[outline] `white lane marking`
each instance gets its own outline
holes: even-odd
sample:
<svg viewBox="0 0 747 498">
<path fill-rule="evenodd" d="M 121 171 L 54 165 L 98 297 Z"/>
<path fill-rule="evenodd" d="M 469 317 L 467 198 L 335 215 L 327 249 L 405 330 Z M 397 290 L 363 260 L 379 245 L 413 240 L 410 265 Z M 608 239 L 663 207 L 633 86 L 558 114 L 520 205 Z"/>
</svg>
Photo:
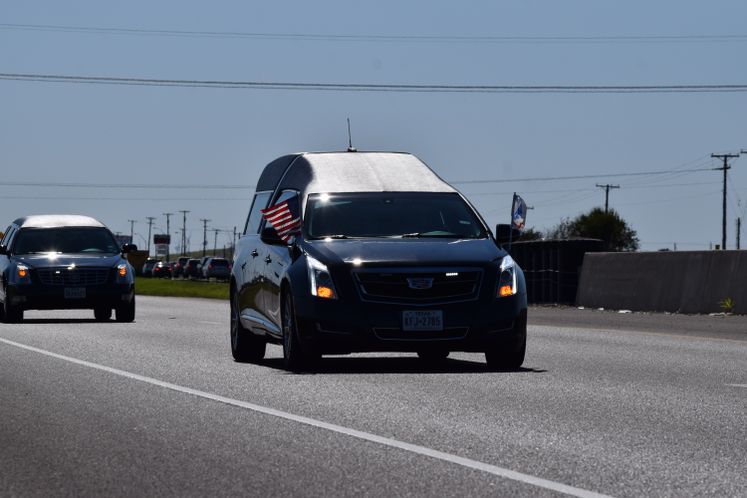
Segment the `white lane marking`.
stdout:
<svg viewBox="0 0 747 498">
<path fill-rule="evenodd" d="M 747 388 L 747 384 L 724 384 L 727 386 L 734 387 Z"/>
<path fill-rule="evenodd" d="M 485 472 L 500 477 L 520 482 L 581 498 L 612 498 L 606 495 L 530 475 L 422 446 L 405 442 L 390 438 L 274 409 L 182 386 L 118 369 L 55 353 L 31 346 L 0 338 L 0 342 L 19 348 L 90 368 L 175 391 L 234 406 L 341 434 L 363 440 L 448 462 L 468 468 Z"/>
</svg>

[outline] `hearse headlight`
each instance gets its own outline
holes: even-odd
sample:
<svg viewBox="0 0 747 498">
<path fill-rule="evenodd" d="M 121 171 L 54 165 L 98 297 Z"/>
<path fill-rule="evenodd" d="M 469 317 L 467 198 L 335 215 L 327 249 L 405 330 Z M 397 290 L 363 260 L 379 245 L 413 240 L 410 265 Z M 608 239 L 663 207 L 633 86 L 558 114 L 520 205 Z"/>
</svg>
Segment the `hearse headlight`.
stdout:
<svg viewBox="0 0 747 498">
<path fill-rule="evenodd" d="M 320 298 L 327 299 L 337 299 L 337 293 L 327 266 L 316 259 L 307 254 L 306 259 L 309 277 L 311 294 Z"/>
<path fill-rule="evenodd" d="M 132 281 L 131 271 L 126 263 L 122 263 L 117 265 L 115 270 L 116 280 L 117 283 L 128 283 Z"/>
<path fill-rule="evenodd" d="M 508 255 L 503 258 L 501 263 L 497 289 L 497 297 L 507 297 L 515 295 L 517 291 L 517 267 L 515 261 Z"/>
<path fill-rule="evenodd" d="M 21 263 L 17 263 L 14 271 L 10 272 L 10 281 L 15 284 L 30 284 L 31 282 L 30 271 L 29 267 Z"/>
</svg>

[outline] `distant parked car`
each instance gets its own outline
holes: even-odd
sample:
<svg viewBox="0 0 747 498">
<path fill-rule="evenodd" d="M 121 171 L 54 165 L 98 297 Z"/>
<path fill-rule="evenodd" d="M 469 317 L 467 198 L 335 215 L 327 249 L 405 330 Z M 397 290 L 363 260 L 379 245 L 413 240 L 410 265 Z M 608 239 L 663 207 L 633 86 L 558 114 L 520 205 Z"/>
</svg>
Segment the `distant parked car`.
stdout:
<svg viewBox="0 0 747 498">
<path fill-rule="evenodd" d="M 152 271 L 152 277 L 157 278 L 171 278 L 172 272 L 171 266 L 167 263 L 159 261 L 153 266 Z"/>
<path fill-rule="evenodd" d="M 183 276 L 185 267 L 190 258 L 188 257 L 179 257 L 175 263 L 172 274 L 174 278 Z"/>
<path fill-rule="evenodd" d="M 153 277 L 153 269 L 155 265 L 160 261 L 154 258 L 148 258 L 145 262 L 142 268 L 141 273 L 142 277 Z"/>
<path fill-rule="evenodd" d="M 212 257 L 207 260 L 202 269 L 202 276 L 206 279 L 214 278 L 218 280 L 228 280 L 230 277 L 230 265 L 227 259 L 223 258 Z"/>
<path fill-rule="evenodd" d="M 197 267 L 200 259 L 191 258 L 193 259 L 189 259 L 184 268 L 183 273 L 183 278 L 197 278 L 199 275 Z"/>
<path fill-rule="evenodd" d="M 203 267 L 207 261 L 211 257 L 209 256 L 204 256 L 198 261 L 197 268 L 197 274 L 198 278 L 203 278 Z"/>
</svg>

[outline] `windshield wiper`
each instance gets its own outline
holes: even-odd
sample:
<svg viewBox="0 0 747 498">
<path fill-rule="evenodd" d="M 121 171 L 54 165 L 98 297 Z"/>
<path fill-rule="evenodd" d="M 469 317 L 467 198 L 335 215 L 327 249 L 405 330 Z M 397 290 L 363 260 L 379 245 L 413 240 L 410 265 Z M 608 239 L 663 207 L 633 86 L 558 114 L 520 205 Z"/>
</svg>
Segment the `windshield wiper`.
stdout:
<svg viewBox="0 0 747 498">
<path fill-rule="evenodd" d="M 414 232 L 412 233 L 406 233 L 401 235 L 402 238 L 424 238 L 431 237 L 460 238 L 456 234 L 448 233 L 442 233 L 420 232 Z"/>
<path fill-rule="evenodd" d="M 313 238 L 316 239 L 328 239 L 326 238 L 333 239 L 347 239 L 352 237 L 342 234 L 334 234 L 332 235 L 326 235 L 315 237 Z"/>
<path fill-rule="evenodd" d="M 406 233 L 401 235 L 400 237 L 405 238 L 445 238 L 466 239 L 479 238 L 474 235 L 458 234 L 447 232 L 414 232 L 412 233 Z"/>
</svg>

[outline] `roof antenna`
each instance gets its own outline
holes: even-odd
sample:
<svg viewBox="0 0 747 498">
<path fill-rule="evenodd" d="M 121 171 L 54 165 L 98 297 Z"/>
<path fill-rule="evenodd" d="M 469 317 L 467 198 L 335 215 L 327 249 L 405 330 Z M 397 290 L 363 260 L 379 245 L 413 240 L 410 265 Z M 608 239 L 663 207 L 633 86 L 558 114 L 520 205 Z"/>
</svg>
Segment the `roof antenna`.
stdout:
<svg viewBox="0 0 747 498">
<path fill-rule="evenodd" d="M 349 116 L 347 119 L 348 134 L 349 140 L 349 145 L 347 151 L 350 152 L 357 152 L 357 150 L 352 144 L 352 139 L 350 121 Z"/>
</svg>

